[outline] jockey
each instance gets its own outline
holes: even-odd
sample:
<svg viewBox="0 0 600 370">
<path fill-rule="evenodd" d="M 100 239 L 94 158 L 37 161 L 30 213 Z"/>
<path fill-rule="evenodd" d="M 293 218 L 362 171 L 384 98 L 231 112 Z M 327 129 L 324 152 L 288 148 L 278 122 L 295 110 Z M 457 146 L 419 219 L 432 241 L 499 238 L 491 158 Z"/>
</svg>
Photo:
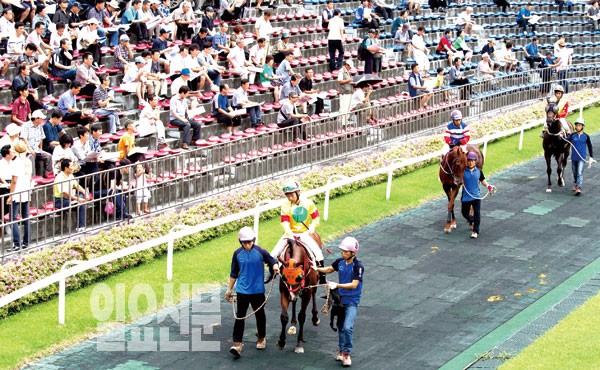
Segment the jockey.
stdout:
<svg viewBox="0 0 600 370">
<path fill-rule="evenodd" d="M 566 99 L 563 99 L 564 92 L 564 88 L 559 84 L 557 84 L 554 89 L 554 96 L 547 99 L 548 104 L 546 108 L 546 113 L 551 109 L 556 110 L 556 116 L 560 121 L 564 131 L 568 134 L 570 134 L 570 128 L 566 118 L 568 114 L 569 105 Z M 543 133 L 547 131 L 547 124 L 548 123 L 544 122 L 544 126 L 541 137 L 543 137 Z M 557 107 L 555 109 L 551 107 Z"/>
<path fill-rule="evenodd" d="M 466 153 L 466 146 L 470 138 L 470 130 L 467 124 L 462 121 L 462 113 L 458 110 L 453 110 L 450 115 L 451 121 L 446 127 L 444 135 L 444 139 L 450 150 L 455 146 L 460 145 Z"/>
<path fill-rule="evenodd" d="M 287 181 L 282 189 L 288 201 L 283 204 L 281 208 L 281 224 L 284 230 L 284 234 L 270 253 L 276 259 L 280 256 L 289 240 L 295 241 L 294 237 L 298 237 L 308 248 L 310 253 L 315 259 L 318 266 L 324 266 L 324 257 L 321 248 L 312 236 L 319 223 L 320 219 L 318 210 L 312 200 L 300 196 L 300 186 L 298 182 L 294 181 Z M 323 284 L 326 282 L 323 274 L 320 274 L 320 283 Z"/>
</svg>

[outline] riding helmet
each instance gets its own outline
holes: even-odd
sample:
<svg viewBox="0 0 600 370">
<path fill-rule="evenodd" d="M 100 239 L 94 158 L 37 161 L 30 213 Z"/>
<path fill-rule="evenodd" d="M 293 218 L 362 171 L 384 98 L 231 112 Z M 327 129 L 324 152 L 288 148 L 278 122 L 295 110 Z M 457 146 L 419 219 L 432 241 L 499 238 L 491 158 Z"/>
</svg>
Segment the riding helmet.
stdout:
<svg viewBox="0 0 600 370">
<path fill-rule="evenodd" d="M 478 158 L 477 154 L 474 152 L 468 152 L 467 156 L 467 160 L 477 160 Z"/>
<path fill-rule="evenodd" d="M 240 230 L 238 234 L 238 238 L 240 242 L 254 241 L 256 237 L 254 231 L 251 227 L 246 226 L 241 229 Z"/>
<path fill-rule="evenodd" d="M 555 93 L 558 92 L 564 93 L 564 87 L 563 89 L 562 85 L 559 84 L 555 86 L 554 91 Z"/>
<path fill-rule="evenodd" d="M 451 120 L 458 120 L 462 119 L 462 114 L 460 110 L 453 110 L 450 115 Z"/>
<path fill-rule="evenodd" d="M 341 250 L 348 251 L 355 253 L 358 253 L 359 248 L 359 244 L 357 240 L 353 237 L 346 237 L 341 242 L 339 247 Z"/>
<path fill-rule="evenodd" d="M 585 120 L 584 122 L 583 118 L 577 118 L 574 123 L 575 125 L 580 124 L 583 126 L 585 126 Z"/>
<path fill-rule="evenodd" d="M 287 181 L 282 188 L 282 191 L 286 194 L 295 192 L 300 191 L 300 186 L 298 182 L 289 180 L 291 181 Z"/>
</svg>

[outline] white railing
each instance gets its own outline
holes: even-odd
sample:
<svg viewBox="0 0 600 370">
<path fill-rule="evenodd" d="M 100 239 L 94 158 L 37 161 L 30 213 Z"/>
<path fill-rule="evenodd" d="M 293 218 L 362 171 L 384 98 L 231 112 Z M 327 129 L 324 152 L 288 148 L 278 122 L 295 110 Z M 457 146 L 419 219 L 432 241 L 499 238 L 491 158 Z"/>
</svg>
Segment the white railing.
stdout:
<svg viewBox="0 0 600 370">
<path fill-rule="evenodd" d="M 61 271 L 4 296 L 0 297 L 0 307 L 3 307 L 27 295 L 59 282 L 59 324 L 64 324 L 65 316 L 65 279 L 87 270 L 148 249 L 167 243 L 167 280 L 171 281 L 173 272 L 173 245 L 176 240 L 219 226 L 246 218 L 253 217 L 255 230 L 258 239 L 258 219 L 263 212 L 279 208 L 285 199 L 260 201 L 255 208 L 233 214 L 195 226 L 179 225 L 172 228 L 169 234 L 86 261 L 75 260 L 66 262 Z M 331 190 L 376 176 L 387 174 L 386 200 L 389 200 L 393 172 L 400 168 L 439 158 L 443 153 L 443 149 L 435 152 L 420 156 L 396 161 L 387 166 L 350 177 L 337 175 L 332 176 L 325 186 L 303 192 L 308 197 L 325 193 L 324 210 L 324 219 L 327 219 L 329 204 L 329 195 Z M 488 141 L 494 140 L 520 133 L 519 150 L 522 146 L 522 138 L 524 131 L 542 125 L 544 120 L 539 119 L 508 130 L 491 134 L 479 139 L 471 141 L 472 144 L 484 144 L 484 156 Z M 600 101 L 599 97 L 573 107 L 573 111 Z"/>
</svg>

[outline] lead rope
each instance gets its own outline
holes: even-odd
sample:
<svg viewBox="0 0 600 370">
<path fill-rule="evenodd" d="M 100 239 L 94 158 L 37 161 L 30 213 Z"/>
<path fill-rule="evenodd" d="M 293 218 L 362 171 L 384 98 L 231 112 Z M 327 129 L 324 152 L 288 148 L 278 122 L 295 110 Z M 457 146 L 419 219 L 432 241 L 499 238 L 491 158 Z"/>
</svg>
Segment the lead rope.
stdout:
<svg viewBox="0 0 600 370">
<path fill-rule="evenodd" d="M 571 145 L 572 149 L 578 154 L 580 158 L 584 158 L 583 157 L 581 154 L 572 143 L 572 142 L 565 138 L 561 136 L 560 138 L 565 141 L 570 145 Z M 587 160 L 582 160 L 590 165 L 594 162 L 596 161 L 591 158 Z"/>
<path fill-rule="evenodd" d="M 253 315 L 265 306 L 271 295 L 275 279 L 279 275 L 275 275 L 271 281 L 271 282 L 268 294 L 264 302 L 255 310 L 251 312 L 245 316 L 241 318 L 237 317 L 235 308 L 236 296 L 232 296 L 231 302 L 232 302 L 233 317 L 237 320 L 244 320 L 252 316 Z"/>
</svg>

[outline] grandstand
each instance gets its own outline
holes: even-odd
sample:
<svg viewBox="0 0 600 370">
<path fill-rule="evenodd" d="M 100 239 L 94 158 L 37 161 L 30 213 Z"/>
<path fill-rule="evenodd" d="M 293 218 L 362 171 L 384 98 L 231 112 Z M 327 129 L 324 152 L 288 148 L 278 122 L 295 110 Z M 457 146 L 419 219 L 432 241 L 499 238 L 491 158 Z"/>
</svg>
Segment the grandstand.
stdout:
<svg viewBox="0 0 600 370">
<path fill-rule="evenodd" d="M 262 104 L 263 126 L 253 128 L 245 116 L 239 129 L 229 134 L 211 113 L 215 93 L 208 88 L 200 94 L 199 101 L 205 112 L 194 118 L 201 123 L 201 139 L 192 144 L 192 150 L 180 149 L 180 133 L 176 126 L 167 125 L 168 147 L 158 150 L 156 136 L 137 138 L 137 146 L 149 146 L 145 161 L 154 176 L 149 183 L 152 192 L 151 207 L 155 212 L 183 207 L 206 197 L 363 150 L 439 128 L 444 125 L 451 110 L 460 108 L 467 118 L 500 110 L 515 104 L 540 99 L 542 83 L 539 70 L 531 70 L 524 61 L 517 72 L 499 73 L 492 80 L 471 76 L 469 101 L 462 99 L 456 87 L 448 86 L 445 90 L 433 92 L 429 105 L 424 110 L 408 93 L 408 76 L 413 59 L 399 60 L 398 53 L 389 53 L 392 57 L 383 61 L 380 77 L 384 80 L 374 85 L 371 100 L 377 111 L 377 121 L 367 123 L 360 111 L 338 114 L 340 104 L 337 71 L 328 72 L 327 31 L 321 27 L 320 15 L 325 7 L 325 1 L 305 0 L 304 5 L 277 5 L 273 11 L 272 25 L 284 29 L 273 34 L 272 43 L 286 30 L 301 55 L 291 65 L 297 73 L 310 66 L 315 72 L 314 88 L 327 93 L 329 103 L 327 111 L 302 122 L 307 137 L 295 142 L 292 130 L 279 128 L 275 122 L 281 104 L 274 103 L 271 89 L 252 84 L 248 90 L 251 100 Z M 551 50 L 560 35 L 566 36 L 567 47 L 573 49 L 573 63 L 567 75 L 570 92 L 598 85 L 600 78 L 600 36 L 586 18 L 586 5 L 577 3 L 571 11 L 559 13 L 554 2 L 533 1 L 533 13 L 542 16 L 536 31 L 541 51 Z M 30 201 L 31 247 L 41 247 L 59 243 L 75 235 L 77 207 L 54 209 L 52 179 L 34 175 L 35 187 Z M 515 21 L 517 12 L 526 3 L 514 2 L 506 13 L 490 2 L 469 3 L 474 8 L 473 19 L 483 29 L 465 40 L 474 50 L 473 60 L 460 68 L 467 73 L 474 73 L 481 58 L 480 51 L 485 39 L 491 38 L 498 41 L 510 40 L 517 44 L 513 50 L 520 61 L 524 60 L 524 45 L 533 39 L 533 34 L 522 34 Z M 425 26 L 425 40 L 429 51 L 430 69 L 424 73 L 434 76 L 440 66 L 448 73 L 447 57 L 436 52 L 438 42 L 446 29 L 456 29 L 453 20 L 468 4 L 451 4 L 444 13 L 432 13 L 426 5 L 418 16 L 410 17 L 411 30 Z M 102 47 L 102 67 L 95 72 L 109 74 L 122 120 L 137 121 L 141 106 L 137 94 L 128 92 L 120 86 L 124 74 L 113 66 L 112 48 Z M 356 67 L 350 71 L 353 76 L 361 75 L 365 68 L 356 59 L 358 47 L 367 30 L 353 23 L 357 1 L 335 1 L 335 7 L 340 9 L 347 27 L 344 58 L 354 60 Z M 106 201 L 115 197 L 103 195 L 87 203 L 86 226 L 91 231 L 119 224 L 116 215 L 104 213 Z M 14 64 L 9 69 L 6 81 L 0 81 L 0 124 L 5 130 L 11 120 L 11 82 L 18 70 Z M 9 230 L 14 222 L 5 214 L 5 227 L 1 229 L 0 258 L 15 256 L 24 251 L 11 251 L 12 241 Z M 46 95 L 44 87 L 38 87 L 39 96 L 50 109 L 56 105 L 57 97 L 69 88 L 66 80 L 53 77 L 54 95 Z M 231 23 L 242 26 L 245 38 L 254 38 L 254 25 L 260 15 L 256 9 L 248 8 L 243 18 Z M 392 19 L 381 24 L 380 45 L 393 51 Z M 100 140 L 104 150 L 114 152 L 124 130 L 113 134 L 104 133 Z M 222 81 L 231 87 L 230 96 L 240 84 L 241 77 L 230 72 L 224 59 L 220 64 L 227 68 Z M 105 194 L 100 185 L 95 184 L 94 175 L 81 176 L 80 181 L 91 193 Z M 169 101 L 160 102 L 162 122 L 169 123 Z M 125 190 L 128 210 L 135 208 L 135 189 Z M 91 107 L 92 96 L 77 96 L 81 107 Z M 152 45 L 139 43 L 133 47 L 135 57 Z M 76 123 L 62 122 L 67 131 L 75 138 Z M 109 129 L 107 117 L 99 117 L 105 132 Z M 175 45 L 191 45 L 189 39 L 173 41 Z M 116 170 L 105 170 L 100 176 Z M 80 58 L 79 50 L 73 55 Z"/>
</svg>

